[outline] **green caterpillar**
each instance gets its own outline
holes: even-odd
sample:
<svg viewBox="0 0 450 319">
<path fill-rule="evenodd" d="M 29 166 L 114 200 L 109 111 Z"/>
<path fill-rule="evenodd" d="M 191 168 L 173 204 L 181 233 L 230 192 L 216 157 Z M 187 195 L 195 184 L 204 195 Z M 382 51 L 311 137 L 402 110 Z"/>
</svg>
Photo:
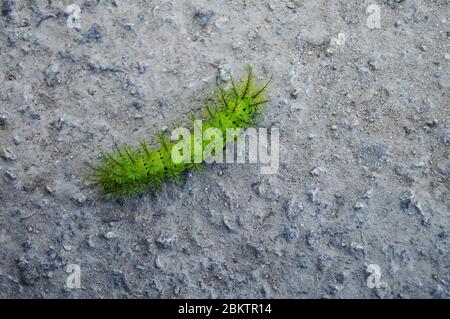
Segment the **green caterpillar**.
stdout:
<svg viewBox="0 0 450 319">
<path fill-rule="evenodd" d="M 198 151 L 191 152 L 191 161 L 178 163 L 172 160 L 172 150 L 176 145 L 161 132 L 157 136 L 158 148 L 153 148 L 141 139 L 139 147 L 119 146 L 115 145 L 115 152 L 102 152 L 102 159 L 100 163 L 92 165 L 88 163 L 90 170 L 89 180 L 95 185 L 100 186 L 109 197 L 130 197 L 143 191 L 148 187 L 154 190 L 159 190 L 165 178 L 173 182 L 179 182 L 182 174 L 185 170 L 199 168 L 199 161 L 194 159 Z M 255 84 L 252 69 L 249 65 L 246 76 L 237 84 L 231 76 L 231 86 L 226 88 L 218 87 L 214 92 L 212 100 L 206 103 L 202 115 L 198 116 L 193 115 L 191 119 L 194 124 L 196 120 L 203 120 L 202 133 L 209 128 L 216 128 L 220 130 L 225 142 L 227 129 L 243 129 L 254 126 L 256 118 L 260 115 L 261 107 L 268 102 L 266 90 L 271 80 L 270 78 L 265 84 Z M 192 148 L 198 141 L 194 139 L 194 134 L 190 134 Z M 199 143 L 204 148 L 208 144 L 206 140 Z M 202 154 L 200 162 L 205 161 Z"/>
</svg>

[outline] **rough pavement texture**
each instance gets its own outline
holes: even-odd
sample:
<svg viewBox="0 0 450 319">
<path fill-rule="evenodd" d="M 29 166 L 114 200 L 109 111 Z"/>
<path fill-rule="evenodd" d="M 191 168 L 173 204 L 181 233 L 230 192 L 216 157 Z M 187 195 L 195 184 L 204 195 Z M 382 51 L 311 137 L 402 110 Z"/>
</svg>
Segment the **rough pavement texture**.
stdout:
<svg viewBox="0 0 450 319">
<path fill-rule="evenodd" d="M 375 298 L 448 298 L 450 287 L 449 228 L 450 194 L 450 74 L 450 5 L 448 0 L 292 1 L 241 0 L 213 1 L 152 1 L 96 0 L 75 1 L 81 8 L 80 20 L 72 21 L 66 8 L 72 1 L 1 0 L 0 45 L 0 297 L 129 297 L 170 297 L 339 298 L 352 297 Z M 160 195 L 145 194 L 129 201 L 103 200 L 98 190 L 87 185 L 85 161 L 98 161 L 101 150 L 110 150 L 114 140 L 135 144 L 140 136 L 151 140 L 157 130 L 171 128 L 173 124 L 186 122 L 191 111 L 198 110 L 217 80 L 226 81 L 229 73 L 242 74 L 247 63 L 253 64 L 260 80 L 275 74 L 270 90 L 271 101 L 261 125 L 280 127 L 280 169 L 275 175 L 260 175 L 259 165 L 210 165 L 200 174 L 188 174 L 180 187 L 166 184 Z M 366 8 L 374 2 L 380 6 L 381 28 L 370 29 L 366 24 Z M 68 264 L 78 264 L 81 269 L 81 290 L 66 287 Z M 372 289 L 367 284 L 367 265 L 380 265 L 382 285 Z"/>
</svg>

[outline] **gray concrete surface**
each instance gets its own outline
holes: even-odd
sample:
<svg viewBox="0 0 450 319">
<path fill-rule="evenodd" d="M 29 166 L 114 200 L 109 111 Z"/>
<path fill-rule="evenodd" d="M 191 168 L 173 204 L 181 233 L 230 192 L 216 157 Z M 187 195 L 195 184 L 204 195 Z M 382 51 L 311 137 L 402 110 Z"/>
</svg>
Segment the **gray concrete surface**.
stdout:
<svg viewBox="0 0 450 319">
<path fill-rule="evenodd" d="M 450 278 L 449 240 L 450 180 L 450 102 L 450 6 L 448 0 L 292 1 L 225 0 L 158 1 L 90 0 L 83 1 L 3 0 L 0 21 L 0 294 L 1 298 L 162 298 L 249 298 L 448 298 Z M 111 150 L 113 138 L 122 143 L 135 143 L 140 136 L 151 140 L 157 130 L 170 128 L 175 123 L 186 123 L 190 112 L 198 110 L 218 78 L 226 81 L 229 72 L 242 75 L 248 62 L 253 64 L 260 80 L 275 74 L 270 91 L 271 100 L 261 125 L 280 127 L 280 168 L 277 174 L 261 176 L 258 165 L 208 165 L 201 174 L 188 174 L 181 186 L 166 184 L 158 196 L 147 193 L 128 201 L 109 201 L 84 181 L 87 171 L 83 161 L 98 161 L 101 150 Z M 65 8 L 73 2 L 81 7 L 80 29 L 68 27 Z M 78 264 L 81 271 L 81 289 L 67 287 L 67 265 Z M 376 3 L 380 9 L 380 28 L 368 28 L 366 7 Z M 379 265 L 380 274 L 368 273 L 368 265 Z M 375 279 L 378 284 L 372 289 L 366 280 Z"/>
</svg>

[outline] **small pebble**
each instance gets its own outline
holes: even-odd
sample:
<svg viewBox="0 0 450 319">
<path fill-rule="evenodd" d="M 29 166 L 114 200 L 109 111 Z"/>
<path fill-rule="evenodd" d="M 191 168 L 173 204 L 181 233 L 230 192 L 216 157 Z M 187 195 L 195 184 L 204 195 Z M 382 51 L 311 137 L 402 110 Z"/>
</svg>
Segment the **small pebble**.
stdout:
<svg viewBox="0 0 450 319">
<path fill-rule="evenodd" d="M 156 240 L 156 243 L 159 248 L 166 249 L 171 249 L 174 247 L 176 240 L 176 236 L 166 235 L 161 234 Z"/>
<path fill-rule="evenodd" d="M 372 194 L 372 190 L 371 189 L 369 190 L 364 194 L 362 198 L 365 199 L 370 199 Z"/>
<path fill-rule="evenodd" d="M 288 106 L 289 104 L 287 100 L 280 100 L 278 104 L 279 109 L 280 108 L 284 108 Z"/>
<path fill-rule="evenodd" d="M 326 174 L 326 169 L 322 167 L 316 167 L 310 171 L 311 176 L 315 176 L 317 177 L 322 176 Z"/>
<path fill-rule="evenodd" d="M 46 186 L 45 184 L 45 189 L 48 194 L 50 194 L 54 193 L 54 190 L 52 186 L 48 184 Z"/>
<path fill-rule="evenodd" d="M 316 189 L 312 189 L 305 193 L 310 201 L 316 204 L 319 204 L 317 197 L 317 196 L 319 192 L 319 188 L 314 188 Z"/>
<path fill-rule="evenodd" d="M 49 203 L 48 199 L 45 199 L 45 198 L 40 201 L 42 202 L 39 202 L 37 206 L 38 206 L 39 209 L 48 209 L 49 207 Z"/>
<path fill-rule="evenodd" d="M 57 66 L 53 64 L 50 64 L 45 71 L 44 76 L 45 74 L 45 79 L 47 86 L 52 87 L 56 85 L 61 83 L 60 73 Z"/>
<path fill-rule="evenodd" d="M 79 195 L 75 197 L 76 202 L 79 204 L 84 204 L 86 201 L 86 196 L 82 194 L 79 194 Z"/>
<path fill-rule="evenodd" d="M 194 19 L 199 22 L 200 25 L 204 28 L 206 28 L 207 27 L 209 23 L 211 18 L 215 15 L 215 12 L 213 10 L 209 10 L 205 11 L 200 9 L 196 11 L 194 15 Z"/>
<path fill-rule="evenodd" d="M 434 128 L 438 126 L 438 122 L 439 123 L 437 119 L 433 119 L 433 120 L 426 122 L 426 125 L 431 128 Z"/>
<path fill-rule="evenodd" d="M 296 7 L 294 3 L 293 2 L 289 2 L 286 4 L 287 8 L 291 9 L 295 9 Z"/>
<path fill-rule="evenodd" d="M 106 233 L 105 232 L 104 237 L 109 240 L 119 237 L 114 233 L 115 232 L 110 231 Z"/>
<path fill-rule="evenodd" d="M 3 126 L 7 124 L 7 118 L 6 114 L 0 114 L 0 126 Z"/>
<path fill-rule="evenodd" d="M 61 131 L 66 124 L 65 120 L 63 118 L 59 118 L 59 119 L 52 122 L 51 125 L 52 126 L 58 130 L 59 131 Z"/>
<path fill-rule="evenodd" d="M 378 60 L 374 58 L 370 58 L 368 62 L 368 66 L 372 69 L 371 70 L 375 71 L 376 70 L 380 70 L 380 64 Z"/>
<path fill-rule="evenodd" d="M 363 251 L 364 249 L 364 248 L 363 244 L 356 242 L 352 241 L 350 244 L 350 248 L 356 251 Z"/>
<path fill-rule="evenodd" d="M 97 41 L 101 40 L 102 36 L 102 31 L 100 26 L 96 23 L 94 23 L 90 28 L 84 35 L 85 42 L 86 41 Z"/>
<path fill-rule="evenodd" d="M 3 149 L 2 153 L 2 157 L 7 160 L 16 160 L 17 158 L 13 151 L 9 148 L 4 148 L 6 149 Z"/>
<path fill-rule="evenodd" d="M 425 52 L 428 51 L 428 47 L 426 45 L 422 44 L 419 46 L 419 47 L 421 51 Z"/>
<path fill-rule="evenodd" d="M 221 83 L 225 83 L 229 81 L 231 76 L 231 67 L 229 64 L 223 63 L 218 66 L 219 76 L 218 74 L 218 79 Z"/>
<path fill-rule="evenodd" d="M 66 24 L 68 28 L 82 29 L 81 28 L 81 8 L 76 4 L 70 4 L 65 8 L 64 13 L 67 19 L 66 20 Z"/>
<path fill-rule="evenodd" d="M 294 241 L 294 240 L 298 238 L 299 234 L 296 226 L 295 225 L 293 226 L 285 226 L 281 234 L 282 237 L 288 242 Z"/>
<path fill-rule="evenodd" d="M 289 199 L 288 204 L 287 202 L 286 208 L 287 216 L 290 221 L 295 221 L 295 220 L 304 210 L 304 206 L 302 202 L 296 198 L 292 199 Z"/>
<path fill-rule="evenodd" d="M 23 139 L 19 136 L 15 136 L 13 139 L 13 140 L 16 146 L 17 145 L 18 145 L 22 143 L 23 141 Z"/>
<path fill-rule="evenodd" d="M 10 179 L 15 180 L 17 177 L 17 172 L 15 170 L 9 169 L 5 171 L 6 177 L 7 175 Z"/>
<path fill-rule="evenodd" d="M 142 109 L 145 105 L 145 103 L 144 102 L 140 100 L 137 100 L 132 102 L 133 107 L 134 107 L 138 110 Z"/>
</svg>

